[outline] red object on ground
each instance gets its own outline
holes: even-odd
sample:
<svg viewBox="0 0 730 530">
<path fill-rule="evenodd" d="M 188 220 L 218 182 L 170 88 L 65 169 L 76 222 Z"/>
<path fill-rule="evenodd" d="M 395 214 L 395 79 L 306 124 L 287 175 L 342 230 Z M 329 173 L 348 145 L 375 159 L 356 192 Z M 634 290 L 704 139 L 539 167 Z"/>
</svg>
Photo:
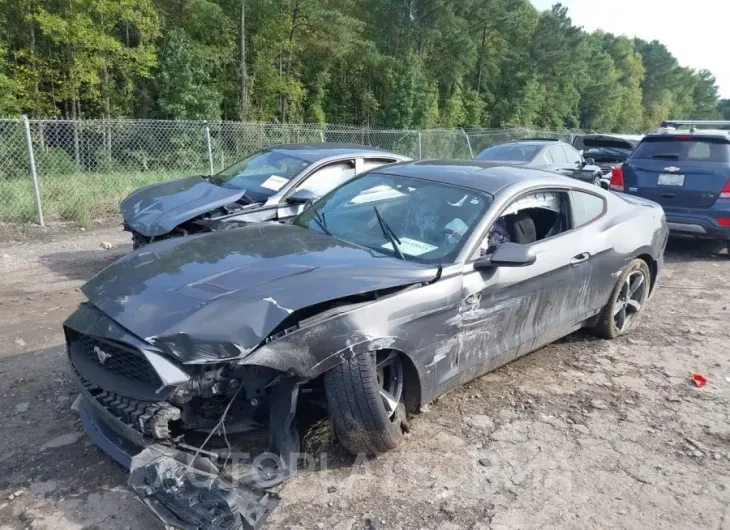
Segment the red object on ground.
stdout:
<svg viewBox="0 0 730 530">
<path fill-rule="evenodd" d="M 707 379 L 701 375 L 699 374 L 692 374 L 692 379 L 697 387 L 700 388 L 706 384 L 707 383 Z"/>
</svg>

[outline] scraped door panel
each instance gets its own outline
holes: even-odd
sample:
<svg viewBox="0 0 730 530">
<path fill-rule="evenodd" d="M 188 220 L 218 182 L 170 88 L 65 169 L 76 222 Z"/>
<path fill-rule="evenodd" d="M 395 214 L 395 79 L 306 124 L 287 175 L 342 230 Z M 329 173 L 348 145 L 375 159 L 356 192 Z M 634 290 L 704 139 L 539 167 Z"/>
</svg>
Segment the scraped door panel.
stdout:
<svg viewBox="0 0 730 530">
<path fill-rule="evenodd" d="M 465 273 L 462 304 L 460 310 L 461 325 L 459 358 L 462 369 L 470 373 L 486 373 L 568 333 L 574 329 L 578 315 L 584 314 L 586 299 L 575 295 L 582 291 L 590 280 L 590 260 L 575 262 L 574 256 L 579 254 L 580 233 L 571 232 L 533 245 L 537 259 L 532 265 L 521 267 L 500 267 L 486 271 L 472 271 Z"/>
</svg>

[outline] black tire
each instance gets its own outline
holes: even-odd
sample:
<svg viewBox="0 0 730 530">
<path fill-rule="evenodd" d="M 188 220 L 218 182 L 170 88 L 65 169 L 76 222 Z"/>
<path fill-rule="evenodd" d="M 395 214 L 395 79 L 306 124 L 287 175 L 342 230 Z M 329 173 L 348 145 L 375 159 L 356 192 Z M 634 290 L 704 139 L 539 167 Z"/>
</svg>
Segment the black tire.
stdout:
<svg viewBox="0 0 730 530">
<path fill-rule="evenodd" d="M 391 415 L 387 412 L 383 400 L 376 370 L 376 353 L 370 353 L 353 357 L 325 373 L 324 381 L 330 416 L 334 431 L 340 442 L 347 451 L 354 455 L 362 454 L 373 455 L 381 454 L 397 447 L 401 441 L 406 424 L 405 408 L 399 396 L 398 403 Z"/>
<path fill-rule="evenodd" d="M 649 294 L 651 282 L 651 274 L 647 263 L 641 259 L 634 259 L 628 265 L 620 276 L 607 304 L 604 308 L 595 327 L 594 331 L 598 336 L 609 339 L 615 338 L 631 330 L 636 324 L 644 310 Z M 632 293 L 634 278 L 638 278 L 638 274 L 642 276 L 641 284 Z M 623 310 L 623 322 L 620 316 Z"/>
</svg>

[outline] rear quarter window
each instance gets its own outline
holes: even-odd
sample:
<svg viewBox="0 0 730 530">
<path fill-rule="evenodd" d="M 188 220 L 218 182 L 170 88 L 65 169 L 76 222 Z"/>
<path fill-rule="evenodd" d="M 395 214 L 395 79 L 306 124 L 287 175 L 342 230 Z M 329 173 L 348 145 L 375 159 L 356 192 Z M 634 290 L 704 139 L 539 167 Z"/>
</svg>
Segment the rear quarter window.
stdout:
<svg viewBox="0 0 730 530">
<path fill-rule="evenodd" d="M 591 222 L 601 216 L 604 212 L 606 208 L 606 204 L 604 199 L 596 195 L 578 190 L 571 190 L 573 213 L 574 228 L 578 228 Z"/>
<path fill-rule="evenodd" d="M 671 138 L 655 138 L 645 139 L 637 148 L 631 159 L 656 159 L 672 161 L 689 161 L 730 163 L 730 143 L 719 139 L 703 139 L 693 138 L 683 139 Z"/>
</svg>

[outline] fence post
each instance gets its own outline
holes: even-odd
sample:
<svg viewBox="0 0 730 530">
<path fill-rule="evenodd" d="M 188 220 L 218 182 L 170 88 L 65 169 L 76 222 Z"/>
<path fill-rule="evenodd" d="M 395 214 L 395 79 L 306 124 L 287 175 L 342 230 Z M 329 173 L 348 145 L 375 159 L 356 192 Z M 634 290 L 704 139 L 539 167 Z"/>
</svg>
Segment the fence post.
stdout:
<svg viewBox="0 0 730 530">
<path fill-rule="evenodd" d="M 470 141 L 469 136 L 463 128 L 460 129 L 466 140 L 471 159 L 475 158 L 474 157 Z"/>
<path fill-rule="evenodd" d="M 29 159 L 30 175 L 33 185 L 36 206 L 38 217 L 38 222 L 41 227 L 45 226 L 44 222 L 41 199 L 40 196 L 36 168 L 29 121 L 27 116 L 23 115 L 22 120 L 24 127 L 27 147 Z"/>
<path fill-rule="evenodd" d="M 320 130 L 320 139 L 322 143 L 325 143 L 325 139 L 324 132 L 323 130 Z"/>
<path fill-rule="evenodd" d="M 421 131 L 418 131 L 417 145 L 418 159 L 421 160 L 422 158 L 422 135 Z"/>
<path fill-rule="evenodd" d="M 205 121 L 205 134 L 206 140 L 207 150 L 209 165 L 209 175 L 213 175 L 214 171 L 214 165 L 212 152 L 210 132 L 209 126 L 207 121 Z"/>
</svg>

